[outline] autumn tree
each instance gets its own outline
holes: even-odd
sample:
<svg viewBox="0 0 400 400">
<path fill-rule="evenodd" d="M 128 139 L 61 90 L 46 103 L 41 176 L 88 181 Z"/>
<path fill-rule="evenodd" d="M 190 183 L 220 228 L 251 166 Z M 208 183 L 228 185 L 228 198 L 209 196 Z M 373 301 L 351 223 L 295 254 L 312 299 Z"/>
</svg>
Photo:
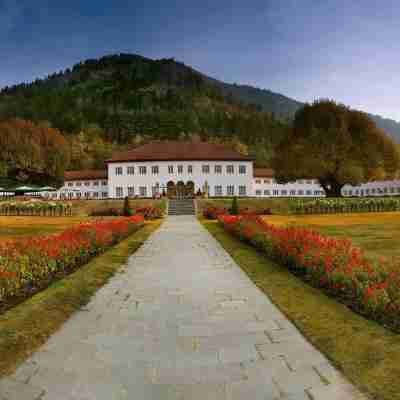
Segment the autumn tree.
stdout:
<svg viewBox="0 0 400 400">
<path fill-rule="evenodd" d="M 341 188 L 346 184 L 356 185 L 372 179 L 383 171 L 386 178 L 393 177 L 400 165 L 399 154 L 392 140 L 363 112 L 352 110 L 345 106 L 328 100 L 320 100 L 311 104 L 307 104 L 296 113 L 292 128 L 277 147 L 272 163 L 278 182 L 284 183 L 304 178 L 316 178 L 328 196 L 333 197 L 341 196 Z"/>
<path fill-rule="evenodd" d="M 47 123 L 36 124 L 24 120 L 17 119 L 13 120 L 0 122 L 0 167 L 3 176 L 21 181 L 29 181 L 35 183 L 58 183 L 62 181 L 64 174 L 64 169 L 69 161 L 69 153 L 66 141 L 61 133 L 57 129 L 51 128 Z"/>
</svg>

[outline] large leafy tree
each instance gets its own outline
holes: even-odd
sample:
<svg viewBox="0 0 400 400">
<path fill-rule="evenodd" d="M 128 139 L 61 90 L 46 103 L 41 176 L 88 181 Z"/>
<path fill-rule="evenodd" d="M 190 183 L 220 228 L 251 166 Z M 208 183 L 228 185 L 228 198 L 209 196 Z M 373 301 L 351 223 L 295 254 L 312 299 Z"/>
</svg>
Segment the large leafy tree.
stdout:
<svg viewBox="0 0 400 400">
<path fill-rule="evenodd" d="M 378 173 L 388 179 L 395 176 L 400 163 L 399 154 L 392 140 L 363 112 L 352 110 L 345 106 L 328 100 L 320 100 L 311 104 L 307 104 L 296 113 L 292 128 L 277 147 L 273 161 L 273 165 L 279 182 L 287 182 L 303 178 L 317 178 L 329 197 L 337 197 L 341 195 L 341 188 L 346 184 L 356 185 L 374 178 Z"/>
</svg>

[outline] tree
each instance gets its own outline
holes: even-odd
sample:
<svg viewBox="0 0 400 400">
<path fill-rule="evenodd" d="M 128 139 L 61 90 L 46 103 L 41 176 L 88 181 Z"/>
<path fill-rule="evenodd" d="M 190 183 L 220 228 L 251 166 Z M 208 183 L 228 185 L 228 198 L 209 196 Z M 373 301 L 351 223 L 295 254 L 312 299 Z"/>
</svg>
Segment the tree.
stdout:
<svg viewBox="0 0 400 400">
<path fill-rule="evenodd" d="M 387 177 L 393 176 L 399 168 L 400 162 L 399 154 L 392 140 L 363 112 L 352 110 L 345 106 L 328 100 L 320 100 L 311 104 L 307 104 L 295 114 L 293 126 L 277 147 L 271 164 L 275 170 L 277 181 L 283 183 L 306 178 L 316 178 L 329 197 L 341 197 L 341 188 L 346 184 L 356 185 L 372 179 L 378 169 L 383 169 Z"/>
<path fill-rule="evenodd" d="M 123 210 L 123 215 L 129 217 L 127 216 L 131 216 L 133 214 L 130 206 L 129 197 L 125 197 L 124 199 Z"/>
</svg>

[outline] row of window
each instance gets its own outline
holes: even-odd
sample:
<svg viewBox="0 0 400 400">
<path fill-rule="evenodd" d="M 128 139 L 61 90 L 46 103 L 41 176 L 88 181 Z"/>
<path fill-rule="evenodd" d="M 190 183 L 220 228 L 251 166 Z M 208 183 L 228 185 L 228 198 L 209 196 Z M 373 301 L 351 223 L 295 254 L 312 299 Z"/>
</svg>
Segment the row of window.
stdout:
<svg viewBox="0 0 400 400">
<path fill-rule="evenodd" d="M 226 190 L 224 194 L 223 186 L 219 185 L 214 186 L 214 196 L 220 197 L 225 195 L 228 196 L 235 196 L 235 185 L 230 185 L 226 186 Z M 117 198 L 121 198 L 125 196 L 132 197 L 136 195 L 135 188 L 132 186 L 128 186 L 124 192 L 124 188 L 120 186 L 115 188 L 115 193 Z M 140 186 L 138 189 L 138 196 L 143 197 L 147 197 L 147 186 Z M 246 186 L 238 186 L 238 196 L 247 196 L 247 191 Z M 159 195 L 159 186 L 152 186 L 152 196 Z"/>
<path fill-rule="evenodd" d="M 83 181 L 85 182 L 79 181 L 75 182 L 75 186 L 82 186 L 82 182 L 84 185 L 85 186 L 100 186 L 100 182 L 102 186 L 107 186 L 108 184 L 107 180 L 102 180 L 104 181 Z M 72 187 L 74 186 L 74 182 L 69 182 L 68 181 L 67 186 Z"/>
<path fill-rule="evenodd" d="M 361 195 L 362 197 L 365 193 L 365 195 L 374 194 L 379 194 L 396 193 L 400 193 L 400 187 L 389 187 L 391 188 L 386 187 L 384 188 L 373 188 L 369 189 L 369 188 L 364 189 L 346 190 L 343 191 L 343 195 L 347 196 L 357 195 Z"/>
<path fill-rule="evenodd" d="M 303 191 L 305 190 L 289 190 L 291 191 L 285 190 L 264 190 L 264 192 L 261 191 L 263 190 L 256 190 L 255 192 L 256 196 L 262 196 L 264 193 L 264 196 L 276 196 L 305 196 L 303 195 L 310 196 L 319 196 L 324 195 L 324 191 L 320 190 L 314 190 L 316 191 L 309 190 Z"/>
<path fill-rule="evenodd" d="M 255 182 L 257 184 L 263 184 L 261 183 L 268 184 L 272 184 L 276 183 L 276 180 L 274 179 L 256 179 Z M 318 181 L 316 180 L 298 180 L 292 183 L 301 184 L 318 184 Z"/>
<path fill-rule="evenodd" d="M 65 198 L 72 199 L 76 199 L 85 198 L 87 199 L 92 198 L 96 199 L 97 198 L 107 198 L 108 196 L 108 192 L 83 192 L 85 193 L 80 192 L 76 192 L 62 193 L 59 194 L 55 192 L 48 196 L 54 199 L 55 199 L 59 196 L 62 199 L 67 199 Z"/>
<path fill-rule="evenodd" d="M 235 165 L 226 165 L 226 174 L 235 174 Z M 147 166 L 138 166 L 138 175 L 147 175 Z M 135 166 L 127 166 L 126 169 L 126 175 L 135 175 Z M 201 169 L 203 174 L 209 174 L 211 170 L 209 165 L 202 165 Z M 222 165 L 214 165 L 214 174 L 222 174 Z M 245 165 L 239 165 L 238 170 L 238 174 L 246 174 L 247 169 Z M 115 167 L 115 175 L 120 176 L 124 174 L 123 167 Z M 155 175 L 159 174 L 159 166 L 155 165 L 156 166 L 151 166 L 151 174 Z M 183 174 L 184 170 L 184 166 L 179 164 L 176 168 L 176 172 L 179 174 Z M 168 173 L 171 174 L 175 173 L 175 165 L 168 165 Z M 187 169 L 187 174 L 193 174 L 193 166 L 188 164 Z"/>
</svg>

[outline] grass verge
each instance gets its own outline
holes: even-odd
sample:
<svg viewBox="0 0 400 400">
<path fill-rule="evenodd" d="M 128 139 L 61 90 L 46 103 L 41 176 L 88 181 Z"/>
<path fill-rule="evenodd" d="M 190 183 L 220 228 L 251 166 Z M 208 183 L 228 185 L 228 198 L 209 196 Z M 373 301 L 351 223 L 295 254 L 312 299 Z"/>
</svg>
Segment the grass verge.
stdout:
<svg viewBox="0 0 400 400">
<path fill-rule="evenodd" d="M 144 227 L 105 253 L 97 257 L 75 272 L 63 279 L 54 283 L 45 290 L 39 293 L 0 316 L 0 377 L 12 373 L 19 364 L 43 344 L 51 334 L 55 332 L 71 315 L 74 311 L 78 310 L 84 305 L 88 303 L 92 295 L 116 272 L 132 253 L 136 251 L 148 237 L 154 231 L 159 227 L 161 221 L 147 222 Z"/>
<path fill-rule="evenodd" d="M 284 268 L 270 261 L 255 249 L 226 233 L 217 222 L 202 220 L 203 224 L 208 230 L 221 244 L 260 289 L 269 296 L 272 300 L 281 310 L 318 349 L 322 352 L 358 387 L 369 394 L 376 400 L 400 400 L 400 335 L 391 332 L 373 322 L 369 321 L 354 313 L 345 306 L 326 296 L 322 292 L 307 285 Z"/>
</svg>

